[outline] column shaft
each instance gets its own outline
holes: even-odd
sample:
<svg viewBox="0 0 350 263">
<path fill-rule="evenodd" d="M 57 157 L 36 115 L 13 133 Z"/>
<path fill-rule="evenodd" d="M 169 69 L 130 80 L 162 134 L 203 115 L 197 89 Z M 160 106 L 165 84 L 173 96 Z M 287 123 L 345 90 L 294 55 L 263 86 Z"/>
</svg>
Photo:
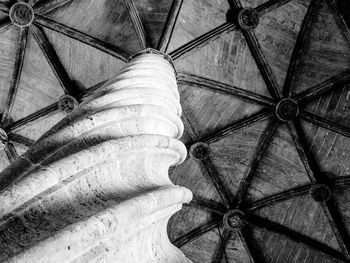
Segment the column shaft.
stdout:
<svg viewBox="0 0 350 263">
<path fill-rule="evenodd" d="M 70 114 L 41 137 L 36 144 L 0 174 L 0 261 L 15 262 L 189 262 L 182 253 L 169 242 L 166 231 L 166 224 L 171 215 L 181 208 L 182 203 L 191 201 L 192 196 L 189 190 L 172 184 L 168 176 L 168 166 L 182 162 L 186 156 L 186 148 L 179 140 L 183 132 L 183 125 L 180 118 L 181 109 L 174 70 L 170 63 L 160 54 L 141 54 L 133 59 L 120 73 L 117 77 L 88 97 Z"/>
</svg>

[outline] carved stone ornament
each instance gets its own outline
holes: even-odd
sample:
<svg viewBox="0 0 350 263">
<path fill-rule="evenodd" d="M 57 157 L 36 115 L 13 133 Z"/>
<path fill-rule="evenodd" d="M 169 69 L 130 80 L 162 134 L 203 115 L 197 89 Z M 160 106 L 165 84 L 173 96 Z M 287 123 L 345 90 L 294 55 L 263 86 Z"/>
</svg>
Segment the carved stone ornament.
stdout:
<svg viewBox="0 0 350 263">
<path fill-rule="evenodd" d="M 288 98 L 284 98 L 286 99 L 283 99 L 277 104 L 276 109 L 276 116 L 277 116 L 279 120 L 286 122 L 287 121 L 291 121 L 295 119 L 298 116 L 299 112 L 299 108 L 298 104 L 295 100 Z"/>
<path fill-rule="evenodd" d="M 32 8 L 29 4 L 22 2 L 18 2 L 13 5 L 10 9 L 9 14 L 10 19 L 13 23 L 14 24 L 19 27 L 24 27 L 28 26 L 33 22 L 34 18 L 34 12 Z"/>
<path fill-rule="evenodd" d="M 328 186 L 327 186 L 323 184 L 317 184 L 312 188 L 310 193 L 312 198 L 317 202 L 326 202 L 330 199 L 331 195 L 331 191 Z"/>
<path fill-rule="evenodd" d="M 238 15 L 238 22 L 241 28 L 245 30 L 249 30 L 253 29 L 257 27 L 259 23 L 259 15 L 257 11 L 253 8 L 245 8 L 240 11 Z"/>
<path fill-rule="evenodd" d="M 203 160 L 209 157 L 210 149 L 208 144 L 200 142 L 197 142 L 192 145 L 190 149 L 190 155 L 193 159 L 198 160 Z"/>
<path fill-rule="evenodd" d="M 224 227 L 230 231 L 236 231 L 241 229 L 247 224 L 246 220 L 245 215 L 242 211 L 238 210 L 230 210 L 224 215 L 223 220 Z"/>
<path fill-rule="evenodd" d="M 69 95 L 64 95 L 60 97 L 59 102 L 59 109 L 64 112 L 67 113 L 69 113 L 73 111 L 74 109 L 78 104 L 78 103 L 75 98 Z"/>
<path fill-rule="evenodd" d="M 167 223 L 171 216 L 181 209 L 183 203 L 191 202 L 192 194 L 187 188 L 174 185 L 170 180 L 168 174 L 169 166 L 178 164 L 186 160 L 186 147 L 179 139 L 183 133 L 184 128 L 181 118 L 181 108 L 177 83 L 173 67 L 161 54 L 152 54 L 146 53 L 133 58 L 114 79 L 86 97 L 74 111 L 75 101 L 72 97 L 65 95 L 60 100 L 60 108 L 65 111 L 72 111 L 64 119 L 49 130 L 26 152 L 12 164 L 0 173 L 0 201 L 0 220 L 2 224 L 0 231 L 0 240 L 7 240 L 0 245 L 0 262 L 12 262 L 23 263 L 32 262 L 53 263 L 86 262 L 89 255 L 104 262 L 152 263 L 177 262 L 186 263 L 190 262 L 181 251 L 170 242 L 167 233 Z"/>
</svg>

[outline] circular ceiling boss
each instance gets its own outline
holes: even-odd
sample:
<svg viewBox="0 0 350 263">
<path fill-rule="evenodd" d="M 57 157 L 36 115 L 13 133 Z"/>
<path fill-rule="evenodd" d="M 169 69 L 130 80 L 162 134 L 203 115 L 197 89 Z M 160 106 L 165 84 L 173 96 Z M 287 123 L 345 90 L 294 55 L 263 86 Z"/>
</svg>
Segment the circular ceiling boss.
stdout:
<svg viewBox="0 0 350 263">
<path fill-rule="evenodd" d="M 323 184 L 317 184 L 312 188 L 310 193 L 312 198 L 317 202 L 326 202 L 330 199 L 331 195 L 331 191 L 328 186 L 327 186 Z"/>
<path fill-rule="evenodd" d="M 10 8 L 9 15 L 10 19 L 13 23 L 14 24 L 19 27 L 24 27 L 28 26 L 33 22 L 34 18 L 34 13 L 33 9 L 29 4 L 21 2 L 17 3 L 16 3 Z"/>
<path fill-rule="evenodd" d="M 298 103 L 294 100 L 290 98 L 285 98 L 278 102 L 278 103 L 276 107 L 276 115 L 278 119 L 285 122 L 294 120 L 298 115 L 299 113 L 299 108 Z"/>
<path fill-rule="evenodd" d="M 223 224 L 226 229 L 230 231 L 235 231 L 240 230 L 247 224 L 245 215 L 242 211 L 238 210 L 230 210 L 224 215 L 223 220 Z"/>
<path fill-rule="evenodd" d="M 198 160 L 198 161 L 206 159 L 209 157 L 210 151 L 209 145 L 206 143 L 200 142 L 196 142 L 198 143 L 193 144 L 190 149 L 189 151 L 190 155 L 193 159 Z"/>
<path fill-rule="evenodd" d="M 259 23 L 259 15 L 257 11 L 253 8 L 245 8 L 241 10 L 238 15 L 238 22 L 241 28 L 245 30 L 251 30 L 257 27 Z"/>
<path fill-rule="evenodd" d="M 69 95 L 64 95 L 60 97 L 58 104 L 59 108 L 62 112 L 69 113 L 73 111 L 74 109 L 78 104 L 77 100 L 73 97 Z"/>
</svg>

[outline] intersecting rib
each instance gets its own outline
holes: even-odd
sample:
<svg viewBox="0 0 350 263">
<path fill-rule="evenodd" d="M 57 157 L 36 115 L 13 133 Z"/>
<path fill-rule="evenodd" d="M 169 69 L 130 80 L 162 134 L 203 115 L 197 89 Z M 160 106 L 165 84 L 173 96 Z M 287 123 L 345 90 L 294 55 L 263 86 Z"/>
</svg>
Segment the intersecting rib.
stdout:
<svg viewBox="0 0 350 263">
<path fill-rule="evenodd" d="M 243 34 L 247 42 L 253 57 L 258 67 L 267 87 L 270 93 L 273 98 L 277 99 L 281 98 L 281 92 L 279 89 L 277 80 L 264 55 L 262 49 L 254 32 L 252 31 L 243 31 Z"/>
<path fill-rule="evenodd" d="M 326 203 L 322 203 L 322 208 L 326 215 L 328 221 L 331 226 L 333 232 L 345 256 L 349 261 L 350 259 L 350 239 L 347 233 L 347 230 L 341 217 L 338 211 L 337 210 L 334 200 L 332 198 Z"/>
<path fill-rule="evenodd" d="M 213 258 L 212 263 L 222 263 L 222 260 L 225 254 L 225 249 L 228 241 L 231 235 L 231 233 L 225 229 L 224 230 L 222 234 L 220 234 L 220 240 L 215 251 Z M 220 231 L 220 229 L 217 230 Z"/>
<path fill-rule="evenodd" d="M 201 139 L 202 142 L 211 143 L 215 142 L 225 137 L 242 128 L 264 120 L 272 116 L 273 114 L 272 110 L 268 109 L 262 109 L 262 110 L 250 116 L 240 120 L 227 126 L 208 135 Z"/>
<path fill-rule="evenodd" d="M 220 177 L 210 158 L 208 158 L 201 161 L 201 162 L 214 186 L 216 189 L 225 207 L 225 208 L 229 208 L 231 204 L 231 201 L 225 186 Z M 188 118 L 187 117 L 185 112 L 183 112 L 182 117 L 184 124 L 186 130 L 190 136 L 193 142 L 198 142 L 199 138 L 192 126 Z"/>
<path fill-rule="evenodd" d="M 127 62 L 131 54 L 121 48 L 105 42 L 98 39 L 80 31 L 62 24 L 55 21 L 51 19 L 44 17 L 40 15 L 36 15 L 35 18 L 34 23 L 40 26 L 50 29 L 74 39 L 91 46 L 96 48 L 106 53 L 122 60 L 123 61 Z"/>
<path fill-rule="evenodd" d="M 300 117 L 305 120 L 309 122 L 324 128 L 332 131 L 348 138 L 350 138 L 350 128 L 340 125 L 339 122 L 335 122 L 314 114 L 307 111 L 303 111 L 300 113 Z"/>
<path fill-rule="evenodd" d="M 173 2 L 166 21 L 165 27 L 160 38 L 160 40 L 158 44 L 158 49 L 162 52 L 166 53 L 176 24 L 180 11 L 182 6 L 183 0 L 173 0 Z"/>
<path fill-rule="evenodd" d="M 261 16 L 274 10 L 286 4 L 293 0 L 271 0 L 262 4 L 255 8 L 256 10 L 259 14 L 259 16 Z"/>
<path fill-rule="evenodd" d="M 11 81 L 9 93 L 6 101 L 5 108 L 4 112 L 2 116 L 1 123 L 2 126 L 7 126 L 10 116 L 11 112 L 14 102 L 21 76 L 24 59 L 26 48 L 27 39 L 28 33 L 28 28 L 21 28 L 20 31 L 19 38 L 17 42 L 17 50 L 15 60 L 14 68 Z"/>
<path fill-rule="evenodd" d="M 237 234 L 239 238 L 242 243 L 245 250 L 249 258 L 251 263 L 265 263 L 263 256 L 260 251 L 257 251 L 257 250 L 249 240 L 251 240 L 247 237 L 246 230 L 247 229 L 243 229 L 239 231 L 237 231 Z"/>
<path fill-rule="evenodd" d="M 10 133 L 11 131 L 16 130 L 16 129 L 34 121 L 48 114 L 57 110 L 58 110 L 58 103 L 54 103 L 40 110 L 29 115 L 10 124 L 6 127 L 5 128 L 6 132 Z"/>
<path fill-rule="evenodd" d="M 194 198 L 190 203 L 186 204 L 184 204 L 184 206 L 195 207 L 220 215 L 222 215 L 225 213 L 225 209 L 220 205 L 206 201 L 201 200 L 197 199 Z"/>
<path fill-rule="evenodd" d="M 143 50 L 144 49 L 148 47 L 149 47 L 148 41 L 145 29 L 142 22 L 138 11 L 137 10 L 133 0 L 123 0 L 125 7 L 129 14 L 135 30 L 138 37 L 139 43 Z"/>
<path fill-rule="evenodd" d="M 175 246 L 179 247 L 179 248 L 183 246 L 189 242 L 195 239 L 196 239 L 210 231 L 217 226 L 222 222 L 215 220 L 207 223 L 198 227 L 187 233 L 176 239 L 172 242 Z"/>
<path fill-rule="evenodd" d="M 302 22 L 296 41 L 291 57 L 283 89 L 284 96 L 290 96 L 291 92 L 291 86 L 292 80 L 295 74 L 298 67 L 300 58 L 303 51 L 308 36 L 307 34 L 310 30 L 313 19 L 316 14 L 316 10 L 320 2 L 319 0 L 311 0 L 306 13 Z"/>
<path fill-rule="evenodd" d="M 235 201 L 238 207 L 240 207 L 246 195 L 247 191 L 252 179 L 255 174 L 259 164 L 263 156 L 271 142 L 276 130 L 279 125 L 278 121 L 274 119 L 267 126 L 258 144 L 257 149 L 253 157 L 251 162 L 248 166 L 245 174 L 240 183 L 236 194 Z"/>
<path fill-rule="evenodd" d="M 350 47 L 350 29 L 343 16 L 338 8 L 336 3 L 335 0 L 327 0 L 327 2 L 329 6 L 332 11 L 333 16 L 340 30 L 344 36 Z"/>
<path fill-rule="evenodd" d="M 315 163 L 309 158 L 305 149 L 305 140 L 306 139 L 301 136 L 300 126 L 299 128 L 294 122 L 289 122 L 288 125 L 290 132 L 291 135 L 296 147 L 297 151 L 302 162 L 307 173 L 308 177 L 312 184 L 316 184 L 317 182 L 317 178 L 315 174 L 316 173 L 318 172 L 318 169 Z"/>
<path fill-rule="evenodd" d="M 179 72 L 178 77 L 178 83 L 181 83 L 193 85 L 211 90 L 215 92 L 218 92 L 234 96 L 243 100 L 251 102 L 255 104 L 261 104 L 267 106 L 272 106 L 275 104 L 273 100 L 264 96 L 255 93 L 250 91 L 246 90 L 230 85 L 203 77 L 199 76 L 189 73 L 183 72 Z"/>
<path fill-rule="evenodd" d="M 54 11 L 59 8 L 72 2 L 74 0 L 51 0 L 47 1 L 41 1 L 34 5 L 33 8 L 35 13 L 40 14 L 46 14 L 50 12 Z"/>
<path fill-rule="evenodd" d="M 11 163 L 15 162 L 15 161 L 18 157 L 19 156 L 14 146 L 10 143 L 8 143 L 4 149 L 6 154 L 8 158 Z"/>
<path fill-rule="evenodd" d="M 71 82 L 70 78 L 68 74 L 57 55 L 54 48 L 53 47 L 50 43 L 42 29 L 36 26 L 34 26 L 30 29 L 32 29 L 32 33 L 38 45 L 39 46 L 57 78 L 61 86 L 66 94 L 75 95 L 77 95 L 77 91 L 73 89 L 73 86 Z"/>
<path fill-rule="evenodd" d="M 350 81 L 350 70 L 346 70 L 342 72 L 309 89 L 306 90 L 292 97 L 296 100 L 301 103 L 305 103 L 306 102 L 314 99 L 322 95 L 331 90 L 342 87 L 342 83 L 343 84 Z"/>
<path fill-rule="evenodd" d="M 292 229 L 286 227 L 280 224 L 259 216 L 249 214 L 247 217 L 249 222 L 254 225 L 260 228 L 268 230 L 285 236 L 298 243 L 302 243 L 312 248 L 320 251 L 334 258 L 343 262 L 348 262 L 342 253 L 326 245 L 319 241 L 307 236 Z"/>
<path fill-rule="evenodd" d="M 228 2 L 230 6 L 232 9 L 237 9 L 235 10 L 242 8 L 242 5 L 240 0 L 228 0 Z"/>
<path fill-rule="evenodd" d="M 226 22 L 220 26 L 206 33 L 176 49 L 170 52 L 169 55 L 175 60 L 181 57 L 191 51 L 206 44 L 215 39 L 219 37 L 223 34 L 233 30 L 237 28 L 234 24 L 230 22 Z"/>
<path fill-rule="evenodd" d="M 304 195 L 308 194 L 311 188 L 311 185 L 302 185 L 304 186 L 300 186 L 269 196 L 253 202 L 246 205 L 246 210 L 248 211 L 252 211 L 263 208 L 264 207 L 273 205 L 277 203 L 292 199 L 298 196 Z"/>
<path fill-rule="evenodd" d="M 4 19 L 0 21 L 0 33 L 4 33 L 5 32 L 12 27 L 12 23 L 9 17 L 8 17 L 4 18 Z"/>
<path fill-rule="evenodd" d="M 297 150 L 307 172 L 309 179 L 313 185 L 319 182 L 319 181 L 324 178 L 320 178 L 320 173 L 319 169 L 317 165 L 313 159 L 307 155 L 305 148 L 307 144 L 306 143 L 300 127 L 294 122 L 288 123 L 291 134 L 296 146 Z M 344 224 L 340 218 L 339 214 L 335 208 L 335 204 L 332 198 L 325 203 L 322 203 L 322 207 L 327 217 L 327 219 L 340 246 L 347 259 L 350 260 L 350 239 L 346 231 L 344 231 Z"/>
<path fill-rule="evenodd" d="M 20 144 L 27 147 L 30 147 L 34 145 L 35 141 L 31 139 L 25 137 L 19 134 L 11 133 L 9 135 L 9 140 Z"/>
<path fill-rule="evenodd" d="M 341 187 L 348 186 L 350 185 L 350 175 L 346 176 L 342 176 L 337 178 L 333 181 L 333 186 L 337 187 Z"/>
</svg>

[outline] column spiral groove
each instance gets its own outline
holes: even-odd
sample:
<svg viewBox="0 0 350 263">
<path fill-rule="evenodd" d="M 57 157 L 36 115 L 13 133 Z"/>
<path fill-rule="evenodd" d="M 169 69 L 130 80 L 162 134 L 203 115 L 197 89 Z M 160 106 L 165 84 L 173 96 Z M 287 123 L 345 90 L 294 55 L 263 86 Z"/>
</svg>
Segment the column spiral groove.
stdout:
<svg viewBox="0 0 350 263">
<path fill-rule="evenodd" d="M 182 162 L 186 157 L 186 147 L 179 141 L 184 129 L 181 119 L 181 109 L 176 79 L 173 67 L 162 55 L 145 53 L 135 57 L 126 66 L 114 79 L 86 98 L 64 119 L 49 130 L 25 153 L 13 164 L 0 173 L 0 261 L 13 262 L 190 262 L 168 239 L 166 228 L 168 219 L 181 208 L 182 203 L 191 201 L 192 195 L 188 189 L 173 185 L 168 176 L 168 167 Z"/>
</svg>

